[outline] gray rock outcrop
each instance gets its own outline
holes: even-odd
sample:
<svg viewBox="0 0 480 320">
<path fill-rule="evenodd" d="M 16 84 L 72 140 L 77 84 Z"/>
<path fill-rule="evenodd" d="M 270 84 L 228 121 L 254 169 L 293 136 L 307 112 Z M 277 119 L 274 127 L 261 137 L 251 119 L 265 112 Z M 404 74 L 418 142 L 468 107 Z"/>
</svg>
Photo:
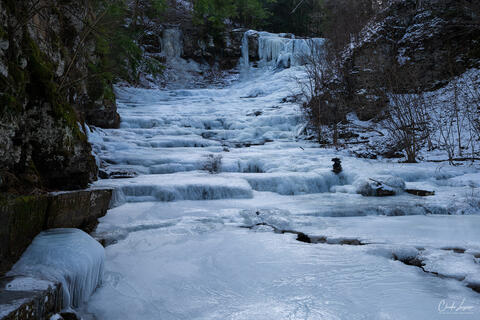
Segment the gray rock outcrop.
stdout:
<svg viewBox="0 0 480 320">
<path fill-rule="evenodd" d="M 102 127 L 115 127 L 119 125 L 119 117 L 116 111 L 116 105 L 111 82 L 101 76 L 95 76 L 94 66 L 101 62 L 101 56 L 98 52 L 95 37 L 90 36 L 88 22 L 80 18 L 85 16 L 91 19 L 92 11 L 86 16 L 84 10 L 92 10 L 87 6 L 80 6 L 73 2 L 59 2 L 51 0 L 43 0 L 36 2 L 34 7 L 30 7 L 29 2 L 1 0 L 0 6 L 0 192 L 25 193 L 37 188 L 51 190 L 85 188 L 96 176 L 97 169 L 85 133 L 84 123 Z"/>
<path fill-rule="evenodd" d="M 352 42 L 343 54 L 342 61 L 343 86 L 347 88 L 347 96 L 343 98 L 350 109 L 356 112 L 360 120 L 368 120 L 379 116 L 388 102 L 386 91 L 392 91 L 392 87 L 397 93 L 405 93 L 415 91 L 429 91 L 443 86 L 451 79 L 471 67 L 480 65 L 480 5 L 474 1 L 440 0 L 425 0 L 420 2 L 412 0 L 395 1 L 372 20 L 363 30 L 356 41 Z"/>
</svg>

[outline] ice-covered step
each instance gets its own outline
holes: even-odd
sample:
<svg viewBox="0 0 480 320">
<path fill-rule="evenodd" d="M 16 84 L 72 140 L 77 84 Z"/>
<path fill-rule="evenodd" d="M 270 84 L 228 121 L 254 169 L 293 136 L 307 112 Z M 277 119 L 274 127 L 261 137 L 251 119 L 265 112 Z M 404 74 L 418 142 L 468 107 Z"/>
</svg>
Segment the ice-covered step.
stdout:
<svg viewBox="0 0 480 320">
<path fill-rule="evenodd" d="M 246 180 L 240 178 L 228 177 L 223 177 L 206 173 L 195 173 L 185 174 L 179 173 L 177 174 L 149 175 L 143 175 L 130 179 L 108 180 L 100 180 L 93 184 L 97 187 L 104 187 L 106 186 L 114 188 L 114 193 L 115 201 L 119 204 L 126 202 L 159 201 L 202 200 L 252 198 L 253 194 L 251 187 Z"/>
<path fill-rule="evenodd" d="M 187 147 L 200 147 L 217 146 L 221 144 L 218 141 L 206 139 L 198 135 L 183 135 L 179 136 L 157 135 L 150 135 L 138 136 L 127 133 L 125 135 L 113 137 L 104 137 L 102 142 L 97 143 L 104 149 L 110 149 L 133 148 L 137 147 L 146 148 L 164 148 Z"/>
<path fill-rule="evenodd" d="M 248 128 L 260 127 L 271 128 L 275 130 L 289 130 L 300 123 L 302 119 L 301 115 L 297 113 L 281 113 L 277 114 L 263 114 L 258 116 L 241 114 L 235 115 L 235 118 L 230 118 L 225 115 L 191 115 L 191 114 L 172 116 L 167 115 L 163 117 L 152 117 L 148 118 L 141 116 L 122 116 L 121 129 L 155 129 L 159 128 L 163 129 L 168 128 L 181 128 L 194 131 L 201 130 L 242 130 Z"/>
<path fill-rule="evenodd" d="M 219 142 L 205 139 L 201 137 L 197 136 L 184 136 L 180 137 L 170 136 L 160 136 L 162 137 L 157 137 L 145 139 L 140 141 L 137 141 L 134 143 L 140 147 L 153 148 L 166 148 L 189 147 L 202 147 L 217 146 L 221 145 Z"/>
<path fill-rule="evenodd" d="M 183 136 L 192 134 L 192 130 L 189 128 L 174 126 L 170 126 L 165 128 L 160 127 L 148 128 L 126 128 L 111 130 L 121 132 L 122 135 L 128 135 L 129 133 L 133 133 L 132 137 L 135 136 Z"/>
<path fill-rule="evenodd" d="M 153 128 L 163 128 L 169 126 L 176 126 L 182 128 L 207 129 L 229 129 L 230 123 L 225 122 L 224 119 L 212 117 L 212 115 L 199 116 L 199 115 L 192 116 L 190 113 L 185 115 L 181 115 L 171 116 L 167 115 L 163 117 L 156 117 L 147 118 L 140 116 L 126 116 L 122 117 L 122 121 L 120 126 L 122 129 L 127 128 L 140 128 L 144 129 Z"/>
<path fill-rule="evenodd" d="M 330 171 L 320 171 L 316 172 L 305 173 L 287 172 L 270 173 L 252 174 L 247 174 L 243 176 L 255 191 L 267 191 L 277 193 L 283 195 L 294 195 L 318 193 L 330 192 L 333 186 L 342 185 L 351 183 L 352 178 L 344 174 L 337 175 Z"/>
<path fill-rule="evenodd" d="M 139 174 L 159 174 L 199 170 L 203 168 L 206 160 L 206 156 L 213 153 L 216 154 L 222 150 L 222 147 L 208 147 L 206 148 L 196 148 L 195 152 L 192 152 L 191 148 L 161 148 L 157 149 L 151 148 L 134 148 L 123 150 L 112 150 L 100 154 L 100 158 L 106 169 L 111 171 L 128 170 L 132 170 Z"/>
</svg>

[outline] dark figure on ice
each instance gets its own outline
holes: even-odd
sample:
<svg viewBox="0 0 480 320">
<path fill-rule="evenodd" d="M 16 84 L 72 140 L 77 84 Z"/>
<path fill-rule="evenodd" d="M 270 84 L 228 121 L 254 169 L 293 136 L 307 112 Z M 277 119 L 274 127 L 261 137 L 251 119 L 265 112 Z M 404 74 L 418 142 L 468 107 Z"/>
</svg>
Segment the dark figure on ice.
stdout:
<svg viewBox="0 0 480 320">
<path fill-rule="evenodd" d="M 333 169 L 332 171 L 336 174 L 338 174 L 342 172 L 341 160 L 338 158 L 334 158 L 331 160 L 335 163 L 333 165 Z"/>
</svg>

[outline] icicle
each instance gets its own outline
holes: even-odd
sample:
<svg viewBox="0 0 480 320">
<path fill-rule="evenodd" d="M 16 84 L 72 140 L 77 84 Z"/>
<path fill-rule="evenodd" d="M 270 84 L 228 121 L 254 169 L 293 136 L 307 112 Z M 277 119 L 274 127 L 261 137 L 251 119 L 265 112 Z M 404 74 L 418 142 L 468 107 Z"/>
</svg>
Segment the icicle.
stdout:
<svg viewBox="0 0 480 320">
<path fill-rule="evenodd" d="M 285 68 L 302 64 L 302 56 L 309 53 L 312 45 L 321 47 L 324 43 L 324 39 L 319 38 L 303 39 L 286 38 L 281 34 L 273 34 L 265 32 L 259 32 L 259 47 L 258 51 L 261 64 L 265 66 L 269 66 Z"/>
<path fill-rule="evenodd" d="M 249 67 L 249 52 L 248 37 L 249 31 L 248 31 L 244 33 L 242 40 L 242 69 L 248 71 Z"/>
</svg>

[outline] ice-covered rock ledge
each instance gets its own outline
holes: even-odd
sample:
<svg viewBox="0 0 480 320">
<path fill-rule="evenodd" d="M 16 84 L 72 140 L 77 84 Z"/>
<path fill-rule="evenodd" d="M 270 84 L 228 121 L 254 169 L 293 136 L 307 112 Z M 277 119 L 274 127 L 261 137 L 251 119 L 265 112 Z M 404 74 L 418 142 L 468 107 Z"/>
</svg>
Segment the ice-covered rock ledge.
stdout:
<svg viewBox="0 0 480 320">
<path fill-rule="evenodd" d="M 32 241 L 34 237 L 44 230 L 54 228 L 79 228 L 88 232 L 92 231 L 96 224 L 98 218 L 104 216 L 109 207 L 113 191 L 109 189 L 88 190 L 73 191 L 44 195 L 19 197 L 8 201 L 0 201 L 0 275 L 8 271 Z"/>
<path fill-rule="evenodd" d="M 78 229 L 52 229 L 43 232 L 38 235 L 6 277 L 0 280 L 0 319 L 45 319 L 62 309 L 67 309 L 80 306 L 88 300 L 91 295 L 100 284 L 103 276 L 105 256 L 103 247 L 86 233 Z"/>
</svg>

